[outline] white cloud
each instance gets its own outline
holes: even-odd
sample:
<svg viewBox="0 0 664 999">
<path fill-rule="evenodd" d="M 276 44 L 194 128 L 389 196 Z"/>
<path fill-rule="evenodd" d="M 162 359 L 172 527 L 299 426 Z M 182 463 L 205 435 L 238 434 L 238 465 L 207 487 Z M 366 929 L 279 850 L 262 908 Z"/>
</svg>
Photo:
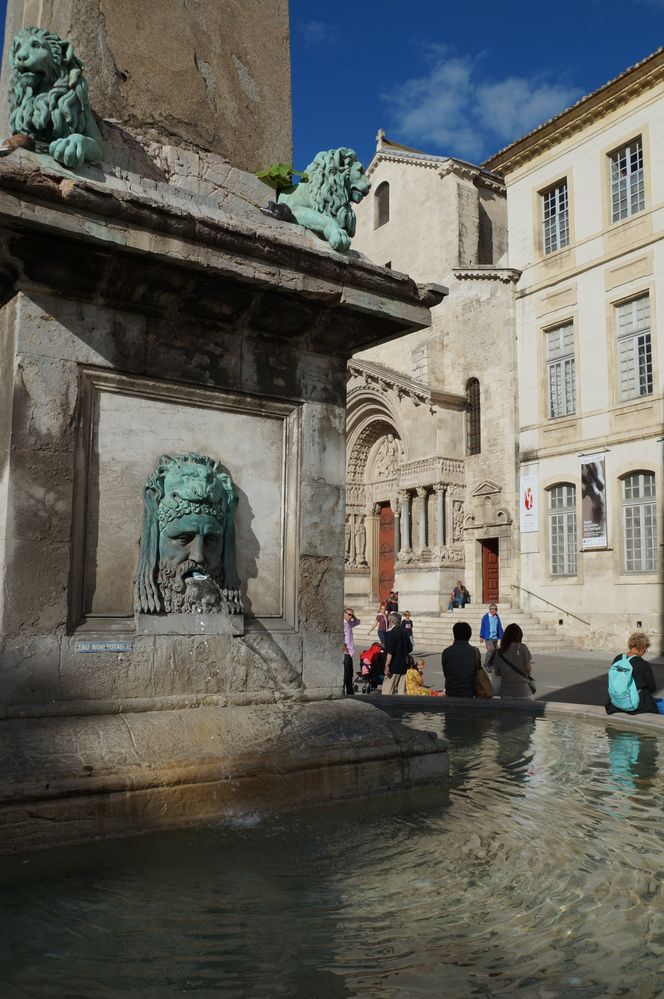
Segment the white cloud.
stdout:
<svg viewBox="0 0 664 999">
<path fill-rule="evenodd" d="M 332 43 L 336 41 L 337 37 L 337 28 L 333 25 L 321 21 L 313 20 L 298 23 L 298 30 L 307 44 L 314 45 L 325 43 Z"/>
<path fill-rule="evenodd" d="M 430 69 L 428 75 L 409 80 L 383 96 L 391 112 L 390 126 L 395 138 L 425 146 L 440 148 L 442 152 L 477 161 L 503 145 L 519 137 L 573 103 L 582 93 L 579 89 L 547 78 L 543 74 L 532 78 L 514 76 L 501 80 L 488 81 L 482 78 L 479 68 L 481 58 L 457 55 L 444 47 L 436 46 L 428 50 Z"/>
</svg>

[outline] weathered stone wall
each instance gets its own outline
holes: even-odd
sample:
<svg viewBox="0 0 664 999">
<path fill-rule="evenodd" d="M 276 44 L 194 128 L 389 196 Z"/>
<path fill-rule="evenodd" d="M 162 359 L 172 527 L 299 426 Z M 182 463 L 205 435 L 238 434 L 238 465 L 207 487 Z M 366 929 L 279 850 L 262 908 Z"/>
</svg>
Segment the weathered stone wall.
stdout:
<svg viewBox="0 0 664 999">
<path fill-rule="evenodd" d="M 278 355 L 246 340 L 241 351 L 232 330 L 197 327 L 42 295 L 21 295 L 3 310 L 5 331 L 1 369 L 15 382 L 13 414 L 2 424 L 8 431 L 3 452 L 8 479 L 3 574 L 3 703 L 125 698 L 166 698 L 184 694 L 253 700 L 306 685 L 311 694 L 335 690 L 343 567 L 338 538 L 343 534 L 344 459 L 343 360 L 281 347 Z M 241 499 L 237 519 L 243 589 L 247 594 L 246 638 L 206 636 L 196 639 L 135 635 L 130 598 L 142 520 L 141 486 L 161 453 L 194 448 L 212 454 L 237 473 Z M 256 393 L 271 400 L 288 399 L 283 420 L 263 401 L 253 414 L 237 412 L 239 398 Z M 129 641 L 130 651 L 87 654 L 78 651 L 80 640 Z M 108 393 L 98 392 L 92 405 L 84 405 L 85 381 L 102 379 L 109 371 Z M 304 470 L 285 491 L 288 467 L 297 471 L 300 459 Z M 179 380 L 180 391 L 162 380 L 165 373 Z M 288 445 L 284 419 L 296 421 Z M 297 510 L 307 510 L 298 526 Z"/>
<path fill-rule="evenodd" d="M 468 379 L 477 378 L 480 385 L 481 429 L 481 450 L 479 454 L 464 456 L 465 487 L 464 514 L 466 519 L 465 540 L 465 583 L 478 603 L 482 598 L 481 552 L 478 543 L 483 538 L 500 537 L 500 601 L 506 604 L 517 598 L 510 585 L 517 582 L 518 526 L 513 524 L 518 510 L 518 488 L 516 478 L 516 452 L 517 420 L 515 318 L 514 284 L 510 273 L 500 271 L 476 272 L 459 269 L 450 285 L 450 294 L 444 309 L 435 310 L 434 328 L 440 324 L 445 362 L 446 384 L 449 390 L 465 395 Z M 463 450 L 466 441 L 465 414 L 461 414 L 458 425 L 459 443 Z M 498 520 L 500 509 L 507 512 L 509 522 Z M 495 492 L 480 488 L 485 484 Z"/>
<path fill-rule="evenodd" d="M 7 126 L 5 107 L 9 71 L 8 48 L 16 32 L 23 26 L 47 27 L 74 42 L 75 50 L 85 65 L 92 107 L 97 116 L 169 144 L 189 143 L 224 156 L 235 165 L 253 172 L 274 162 L 291 160 L 291 102 L 288 0 L 196 0 L 195 4 L 184 0 L 54 0 L 9 0 L 7 7 L 5 47 L 0 95 L 3 131 Z"/>
</svg>

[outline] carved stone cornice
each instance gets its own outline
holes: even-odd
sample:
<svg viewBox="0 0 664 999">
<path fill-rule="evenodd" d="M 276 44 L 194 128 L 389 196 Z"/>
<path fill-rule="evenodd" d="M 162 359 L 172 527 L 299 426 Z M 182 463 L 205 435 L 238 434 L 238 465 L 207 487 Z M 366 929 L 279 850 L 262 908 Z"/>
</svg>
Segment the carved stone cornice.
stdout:
<svg viewBox="0 0 664 999">
<path fill-rule="evenodd" d="M 460 160 L 449 158 L 438 174 L 442 178 L 452 174 L 462 179 L 471 181 L 476 186 L 481 186 L 497 194 L 506 195 L 506 187 L 502 177 L 485 171 L 478 167 Z"/>
<path fill-rule="evenodd" d="M 366 171 L 367 176 L 371 176 L 381 162 L 392 162 L 427 169 L 437 170 L 441 179 L 451 174 L 504 196 L 506 192 L 505 184 L 502 177 L 481 167 L 456 158 L 434 155 L 398 147 L 383 146 L 379 145 Z"/>
<path fill-rule="evenodd" d="M 467 399 L 462 395 L 430 389 L 418 381 L 385 366 L 375 362 L 352 360 L 348 366 L 349 379 L 357 379 L 359 384 L 349 384 L 348 403 L 358 392 L 370 389 L 383 393 L 393 392 L 398 399 L 407 398 L 416 406 L 425 405 L 433 415 L 439 408 L 465 409 Z"/>
<path fill-rule="evenodd" d="M 472 280 L 499 281 L 505 284 L 516 284 L 521 276 L 522 271 L 512 268 L 500 268 L 489 266 L 475 266 L 477 267 L 454 268 L 453 273 L 458 280 Z"/>
<path fill-rule="evenodd" d="M 399 490 L 410 489 L 415 489 L 420 486 L 449 485 L 455 495 L 459 492 L 463 496 L 464 474 L 464 462 L 460 459 L 437 457 L 432 457 L 406 463 L 400 468 L 399 481 Z"/>
<path fill-rule="evenodd" d="M 598 89 L 583 97 L 569 108 L 545 122 L 524 136 L 500 150 L 481 165 L 485 168 L 507 176 L 525 163 L 558 144 L 570 136 L 586 128 L 646 90 L 653 88 L 664 79 L 664 47 L 660 47 L 645 59 L 630 67 Z"/>
</svg>

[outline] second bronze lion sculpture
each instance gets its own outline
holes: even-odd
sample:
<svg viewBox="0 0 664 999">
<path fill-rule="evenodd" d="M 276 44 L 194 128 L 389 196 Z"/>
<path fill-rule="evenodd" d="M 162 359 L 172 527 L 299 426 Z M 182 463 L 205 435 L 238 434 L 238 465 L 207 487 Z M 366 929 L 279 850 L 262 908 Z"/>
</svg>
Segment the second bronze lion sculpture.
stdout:
<svg viewBox="0 0 664 999">
<path fill-rule="evenodd" d="M 348 249 L 356 228 L 356 220 L 352 205 L 361 201 L 370 190 L 370 183 L 354 150 L 344 147 L 318 152 L 306 171 L 308 179 L 300 183 L 291 194 L 280 194 L 278 203 L 287 205 L 297 222 L 326 239 L 335 250 L 344 251 Z"/>
</svg>

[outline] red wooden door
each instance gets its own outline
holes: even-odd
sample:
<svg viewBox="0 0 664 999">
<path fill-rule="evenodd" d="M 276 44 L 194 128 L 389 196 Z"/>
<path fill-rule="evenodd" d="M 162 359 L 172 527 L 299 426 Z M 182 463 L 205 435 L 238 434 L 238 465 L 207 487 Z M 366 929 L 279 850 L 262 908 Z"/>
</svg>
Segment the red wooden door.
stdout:
<svg viewBox="0 0 664 999">
<path fill-rule="evenodd" d="M 484 603 L 491 602 L 497 602 L 499 597 L 499 540 L 496 538 L 482 541 L 482 582 L 483 590 L 482 599 Z"/>
<path fill-rule="evenodd" d="M 394 543 L 394 515 L 389 503 L 381 504 L 380 513 L 379 542 L 379 592 L 381 601 L 387 600 L 390 592 L 394 587 L 394 566 L 395 562 Z"/>
</svg>

